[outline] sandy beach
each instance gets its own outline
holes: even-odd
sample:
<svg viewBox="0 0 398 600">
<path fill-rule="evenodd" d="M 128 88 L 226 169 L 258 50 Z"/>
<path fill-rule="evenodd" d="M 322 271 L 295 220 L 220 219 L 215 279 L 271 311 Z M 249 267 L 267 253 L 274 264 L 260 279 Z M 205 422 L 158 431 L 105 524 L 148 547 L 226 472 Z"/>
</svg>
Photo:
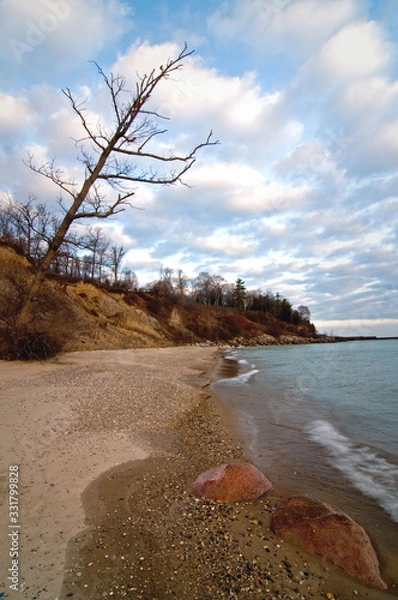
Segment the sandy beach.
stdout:
<svg viewBox="0 0 398 600">
<path fill-rule="evenodd" d="M 231 417 L 211 393 L 210 384 L 221 358 L 217 348 L 176 348 L 80 352 L 63 355 L 54 361 L 40 364 L 0 362 L 1 444 L 1 557 L 0 598 L 39 600 L 126 598 L 151 600 L 167 598 L 202 599 L 232 598 L 247 599 L 367 598 L 377 600 L 392 598 L 391 594 L 367 588 L 347 577 L 335 567 L 302 552 L 278 539 L 269 529 L 271 511 L 279 499 L 274 490 L 257 501 L 225 505 L 195 499 L 189 488 L 197 473 L 225 461 L 245 458 L 234 432 Z M 9 506 L 10 473 L 18 473 L 18 520 L 10 527 Z M 11 556 L 9 531 L 14 532 L 14 549 L 19 555 L 14 570 L 18 591 L 10 589 Z"/>
</svg>

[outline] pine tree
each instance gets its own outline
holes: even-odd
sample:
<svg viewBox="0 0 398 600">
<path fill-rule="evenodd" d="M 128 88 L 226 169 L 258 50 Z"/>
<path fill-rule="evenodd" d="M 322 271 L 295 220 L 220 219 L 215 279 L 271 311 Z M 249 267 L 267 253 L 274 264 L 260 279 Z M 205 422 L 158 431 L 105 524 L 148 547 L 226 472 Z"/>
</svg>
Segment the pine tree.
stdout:
<svg viewBox="0 0 398 600">
<path fill-rule="evenodd" d="M 245 282 L 240 278 L 239 277 L 236 281 L 235 285 L 234 294 L 234 305 L 237 309 L 238 308 L 244 309 L 246 306 L 246 291 Z"/>
</svg>

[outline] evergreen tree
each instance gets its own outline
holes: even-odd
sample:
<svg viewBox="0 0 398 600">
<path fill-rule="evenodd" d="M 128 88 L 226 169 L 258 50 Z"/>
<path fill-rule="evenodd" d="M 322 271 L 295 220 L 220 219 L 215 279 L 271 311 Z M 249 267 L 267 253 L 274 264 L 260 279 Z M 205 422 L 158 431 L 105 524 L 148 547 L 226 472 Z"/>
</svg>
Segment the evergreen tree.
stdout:
<svg viewBox="0 0 398 600">
<path fill-rule="evenodd" d="M 235 285 L 234 294 L 234 306 L 238 308 L 244 309 L 246 306 L 246 289 L 244 281 L 240 278 L 239 277 L 236 281 Z"/>
</svg>

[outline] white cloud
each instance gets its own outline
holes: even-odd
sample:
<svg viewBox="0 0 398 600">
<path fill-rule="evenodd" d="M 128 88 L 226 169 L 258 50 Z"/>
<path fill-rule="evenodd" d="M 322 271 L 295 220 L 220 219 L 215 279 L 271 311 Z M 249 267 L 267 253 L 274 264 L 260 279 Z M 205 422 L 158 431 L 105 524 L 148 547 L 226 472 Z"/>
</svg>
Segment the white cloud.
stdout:
<svg viewBox="0 0 398 600">
<path fill-rule="evenodd" d="M 202 56 L 195 54 L 151 97 L 152 107 L 172 117 L 170 122 L 161 122 L 170 132 L 153 140 L 156 151 L 185 152 L 204 139 L 211 128 L 222 144 L 200 152 L 194 167 L 184 178 L 192 188 L 140 186 L 132 202 L 145 210 L 127 212 L 103 225 L 112 239 L 130 249 L 126 262 L 142 280 L 144 272 L 155 278 L 160 265 L 189 269 L 190 275 L 206 269 L 232 280 L 241 275 L 250 287 L 279 290 L 295 304 L 305 303 L 315 315 L 337 319 L 349 314 L 355 317 L 393 317 L 396 313 L 392 292 L 377 316 L 366 312 L 396 275 L 396 217 L 398 145 L 398 124 L 395 111 L 398 98 L 398 85 L 389 69 L 393 52 L 380 23 L 368 21 L 363 0 L 283 0 L 276 2 L 227 0 L 219 11 L 218 38 L 205 41 Z M 82 137 L 80 122 L 52 79 L 56 70 L 73 69 L 64 81 L 80 99 L 88 98 L 87 116 L 92 124 L 111 121 L 110 105 L 94 67 L 81 65 L 104 47 L 110 50 L 102 66 L 135 82 L 137 73 L 144 75 L 181 51 L 181 46 L 154 35 L 157 44 L 135 39 L 125 53 L 122 46 L 115 49 L 129 17 L 121 0 L 39 0 L 35 3 L 1 0 L 0 47 L 10 54 L 9 38 L 26 39 L 26 23 L 39 24 L 51 4 L 69 2 L 70 14 L 40 43 L 25 53 L 22 65 L 12 57 L 5 66 L 0 95 L 0 126 L 7 142 L 0 152 L 0 175 L 3 189 L 24 200 L 32 192 L 42 201 L 56 202 L 58 189 L 22 165 L 26 149 L 33 149 L 39 163 L 55 155 L 70 176 L 80 175 L 73 138 Z M 15 71 L 24 83 L 18 91 L 6 89 Z M 251 56 L 241 44 L 242 40 L 254 48 Z M 280 76 L 276 86 L 273 74 Z"/>
<path fill-rule="evenodd" d="M 183 62 L 180 70 L 172 75 L 170 79 L 159 86 L 152 96 L 152 105 L 159 113 L 171 118 L 172 123 L 177 121 L 182 127 L 191 121 L 205 123 L 217 130 L 217 134 L 227 133 L 237 138 L 245 136 L 246 140 L 260 136 L 261 130 L 269 132 L 273 131 L 280 138 L 277 127 L 284 121 L 284 136 L 300 135 L 300 125 L 284 118 L 284 95 L 280 92 L 264 93 L 254 73 L 248 72 L 238 77 L 228 77 L 204 66 L 198 57 L 189 56 Z M 141 76 L 166 63 L 168 59 L 176 57 L 182 49 L 175 44 L 151 45 L 145 42 L 130 47 L 127 53 L 117 61 L 112 70 L 123 75 L 132 85 L 137 79 L 137 72 Z M 273 138 L 268 132 L 267 138 Z"/>
<path fill-rule="evenodd" d="M 275 164 L 274 167 L 277 172 L 284 173 L 286 174 L 292 171 L 301 171 L 309 175 L 312 172 L 317 172 L 326 168 L 330 162 L 331 158 L 328 150 L 321 141 L 317 139 L 313 139 L 308 142 L 298 146 L 289 154 L 280 158 Z"/>
<path fill-rule="evenodd" d="M 271 20 L 269 28 L 271 36 L 277 39 L 279 43 L 293 40 L 297 48 L 308 51 L 313 51 L 320 43 L 329 38 L 332 34 L 358 14 L 358 3 L 354 0 L 322 0 L 299 0 L 291 2 L 287 2 L 282 10 L 276 11 Z"/>
<path fill-rule="evenodd" d="M 377 152 L 378 150 L 385 158 L 388 157 L 388 161 L 392 161 L 396 163 L 398 159 L 398 119 L 394 119 L 380 128 L 374 140 L 374 144 Z"/>
<path fill-rule="evenodd" d="M 249 215 L 255 213 L 267 213 L 290 210 L 303 203 L 305 199 L 305 191 L 300 187 L 279 184 L 275 181 L 269 181 L 256 169 L 244 164 L 217 161 L 214 163 L 198 165 L 189 176 L 189 183 L 199 189 L 201 194 L 211 193 L 215 203 L 219 203 L 227 213 L 234 213 L 242 215 Z"/>
<path fill-rule="evenodd" d="M 57 72 L 95 58 L 97 52 L 107 44 L 114 44 L 130 25 L 129 17 L 131 12 L 127 4 L 119 0 L 36 0 L 30 3 L 23 0 L 3 0 L 0 4 L 0 64 L 3 75 L 7 74 L 13 82 L 19 77 L 28 77 L 41 76 L 48 80 L 52 73 L 53 77 Z"/>
<path fill-rule="evenodd" d="M 378 76 L 372 76 L 367 78 L 353 81 L 348 84 L 337 99 L 339 112 L 352 121 L 362 120 L 371 118 L 379 120 L 389 109 L 394 109 L 398 101 L 398 82 L 390 82 L 387 78 Z"/>
<path fill-rule="evenodd" d="M 398 319 L 341 319 L 327 320 L 317 319 L 315 322 L 317 329 L 320 333 L 324 333 L 345 336 L 369 336 L 376 335 L 381 337 L 396 336 L 398 335 Z"/>
<path fill-rule="evenodd" d="M 326 190 L 328 197 L 338 196 L 342 198 L 346 195 L 349 182 L 344 165 L 340 166 L 342 148 L 348 152 L 344 145 L 342 140 L 329 139 L 327 135 L 324 142 L 319 139 L 313 139 L 296 147 L 293 151 L 275 161 L 273 165 L 275 172 L 295 186 L 306 190 L 308 198 L 312 198 L 312 202 L 318 203 L 319 189 Z"/>
<path fill-rule="evenodd" d="M 314 52 L 332 35 L 341 27 L 359 15 L 361 11 L 360 3 L 356 0 L 297 0 L 270 2 L 259 0 L 251 0 L 244 2 L 237 0 L 233 3 L 225 3 L 209 18 L 209 26 L 215 35 L 225 40 L 234 40 L 238 38 L 261 54 L 265 49 L 273 54 L 287 54 L 293 62 L 299 58 L 308 57 Z"/>
<path fill-rule="evenodd" d="M 238 235 L 228 231 L 226 228 L 218 228 L 211 235 L 204 237 L 200 237 L 196 239 L 195 244 L 200 251 L 205 251 L 216 252 L 219 257 L 223 257 L 225 256 L 231 258 L 250 254 L 252 256 L 255 251 L 257 245 L 254 240 L 249 240 L 246 236 Z"/>
<path fill-rule="evenodd" d="M 31 125 L 34 119 L 34 114 L 31 106 L 27 99 L 21 96 L 14 96 L 0 92 L 0 130 L 4 134 L 10 133 L 14 136 L 17 135 Z"/>
<path fill-rule="evenodd" d="M 101 226 L 105 234 L 109 239 L 112 245 L 121 246 L 129 250 L 137 248 L 137 241 L 125 232 L 122 222 L 112 222 L 112 220 L 109 220 L 102 223 Z"/>
<path fill-rule="evenodd" d="M 356 141 L 340 156 L 340 162 L 345 165 L 351 175 L 360 176 L 366 179 L 379 177 L 384 173 L 386 177 L 395 172 L 398 158 L 398 120 L 393 118 L 388 118 L 388 114 L 384 112 L 378 116 L 376 114 L 373 119 L 361 120 L 353 128 L 353 139 Z"/>
<path fill-rule="evenodd" d="M 358 79 L 382 73 L 387 69 L 390 63 L 392 51 L 392 46 L 385 38 L 384 32 L 379 24 L 375 22 L 356 22 L 348 25 L 339 31 L 325 43 L 319 54 L 313 61 L 313 66 L 319 79 L 331 85 L 345 83 Z"/>
</svg>

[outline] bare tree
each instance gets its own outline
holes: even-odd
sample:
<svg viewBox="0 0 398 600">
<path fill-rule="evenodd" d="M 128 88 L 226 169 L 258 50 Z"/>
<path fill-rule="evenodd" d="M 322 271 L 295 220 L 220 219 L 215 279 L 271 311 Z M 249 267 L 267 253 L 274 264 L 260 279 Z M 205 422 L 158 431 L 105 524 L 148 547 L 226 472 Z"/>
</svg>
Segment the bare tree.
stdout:
<svg viewBox="0 0 398 600">
<path fill-rule="evenodd" d="M 212 275 L 207 272 L 200 272 L 193 282 L 194 298 L 200 303 L 207 305 L 221 305 L 223 297 L 225 282 L 224 278 L 218 275 Z"/>
<path fill-rule="evenodd" d="M 179 269 L 175 278 L 175 288 L 180 299 L 185 295 L 188 285 L 188 281 L 187 277 L 181 269 Z"/>
<path fill-rule="evenodd" d="M 0 228 L 0 235 L 10 242 L 16 243 L 28 258 L 32 259 L 36 264 L 40 262 L 46 251 L 48 243 L 57 227 L 57 223 L 55 218 L 43 203 L 38 203 L 34 196 L 30 196 L 28 200 L 24 202 L 15 201 L 11 196 L 6 196 L 6 203 L 1 211 Z"/>
<path fill-rule="evenodd" d="M 92 253 L 91 268 L 90 278 L 93 280 L 97 278 L 101 283 L 102 277 L 102 273 L 106 254 L 110 244 L 109 238 L 104 234 L 103 229 L 99 226 L 89 226 L 86 231 L 85 235 L 80 242 L 84 247 Z"/>
<path fill-rule="evenodd" d="M 109 256 L 109 260 L 110 266 L 113 276 L 113 283 L 115 287 L 118 283 L 119 273 L 123 259 L 125 256 L 127 251 L 125 250 L 123 246 L 112 245 L 110 251 Z"/>
<path fill-rule="evenodd" d="M 170 185 L 179 182 L 183 183 L 183 176 L 195 163 L 198 150 L 219 143 L 212 140 L 212 132 L 200 143 L 183 155 L 172 153 L 160 154 L 150 149 L 152 140 L 167 131 L 158 127 L 158 121 L 164 117 L 147 106 L 153 92 L 161 82 L 167 80 L 180 69 L 184 60 L 192 54 L 185 45 L 177 57 L 169 60 L 163 65 L 138 79 L 134 92 L 128 92 L 125 79 L 122 75 L 107 74 L 97 65 L 98 70 L 108 92 L 114 119 L 112 128 L 100 123 L 92 125 L 89 121 L 84 101 L 77 99 L 69 88 L 62 90 L 82 125 L 83 137 L 76 142 L 84 169 L 84 178 L 81 184 L 69 178 L 55 163 L 55 159 L 40 165 L 36 164 L 34 156 L 30 155 L 26 163 L 33 171 L 51 180 L 61 191 L 61 204 L 64 208 L 65 214 L 40 263 L 31 290 L 31 301 L 38 291 L 48 269 L 72 224 L 78 219 L 89 218 L 105 219 L 124 210 L 135 193 L 133 186 L 142 183 L 154 185 Z M 167 165 L 167 172 L 158 170 L 160 165 Z M 68 208 L 64 207 L 65 197 L 71 201 Z M 114 194 L 110 201 L 104 190 Z M 144 167 L 136 166 L 143 162 Z"/>
<path fill-rule="evenodd" d="M 311 317 L 311 313 L 308 307 L 304 305 L 300 305 L 299 307 L 298 305 L 297 311 L 299 315 L 302 320 L 306 320 L 310 321 Z"/>
<path fill-rule="evenodd" d="M 128 269 L 123 271 L 122 275 L 123 275 L 120 285 L 123 288 L 129 291 L 137 291 L 139 287 L 139 283 L 138 278 L 135 272 L 130 269 Z"/>
<path fill-rule="evenodd" d="M 166 296 L 171 297 L 174 295 L 173 274 L 173 270 L 170 268 L 161 266 L 159 273 L 159 279 L 150 284 L 150 290 L 162 296 Z"/>
</svg>

